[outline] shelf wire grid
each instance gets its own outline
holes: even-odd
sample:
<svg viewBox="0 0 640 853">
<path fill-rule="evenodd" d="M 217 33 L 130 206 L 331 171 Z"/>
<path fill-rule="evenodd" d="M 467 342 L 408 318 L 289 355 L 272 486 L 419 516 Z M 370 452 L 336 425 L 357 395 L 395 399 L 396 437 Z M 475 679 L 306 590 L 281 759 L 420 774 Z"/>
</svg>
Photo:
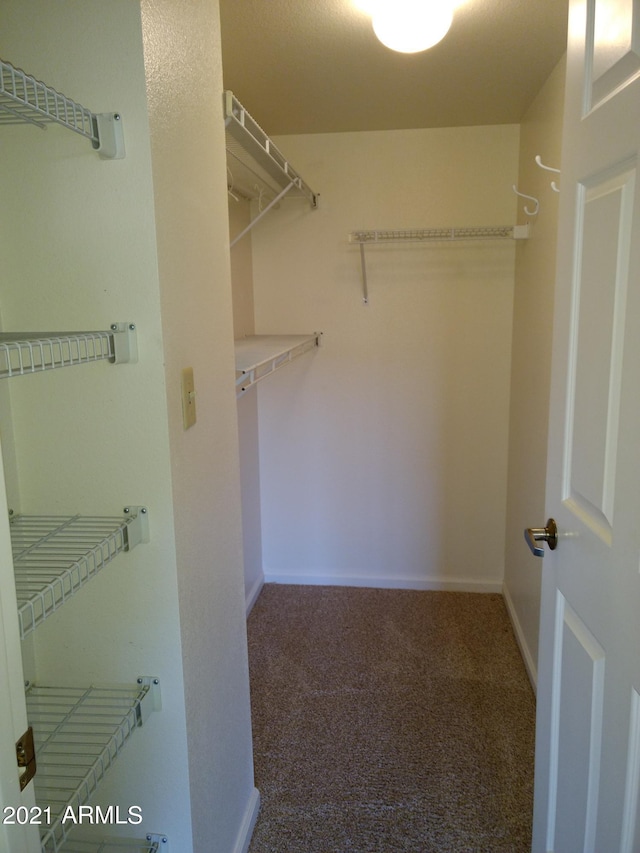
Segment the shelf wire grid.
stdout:
<svg viewBox="0 0 640 853">
<path fill-rule="evenodd" d="M 147 685 L 136 686 L 73 688 L 32 686 L 28 688 L 26 696 L 28 720 L 34 731 L 37 771 L 34 781 L 36 801 L 42 808 L 51 808 L 51 825 L 42 828 L 41 841 L 43 853 L 62 853 L 64 841 L 74 822 L 62 820 L 69 808 L 77 816 L 80 805 L 85 805 L 134 731 L 141 723 L 141 705 L 149 690 Z"/>
<path fill-rule="evenodd" d="M 447 227 L 420 229 L 386 230 L 363 230 L 350 233 L 350 242 L 356 243 L 423 242 L 430 242 L 466 240 L 506 239 L 514 237 L 514 226 L 469 226 L 465 227 Z"/>
<path fill-rule="evenodd" d="M 128 548 L 128 526 L 134 518 L 78 516 L 18 516 L 10 518 L 10 527 L 21 636 L 23 638 L 60 607 L 117 555 Z"/>
<path fill-rule="evenodd" d="M 62 853 L 120 853 L 124 850 L 134 853 L 158 853 L 161 849 L 161 841 L 156 838 L 144 839 L 106 838 L 97 841 L 88 839 L 67 840 L 61 849 Z M 164 843 L 162 849 L 167 848 Z"/>
<path fill-rule="evenodd" d="M 95 116 L 91 111 L 33 77 L 16 68 L 10 63 L 0 60 L 0 124 L 32 124 L 42 128 L 51 123 L 59 124 L 90 140 L 95 148 L 99 146 L 99 138 Z"/>
<path fill-rule="evenodd" d="M 253 191 L 253 180 L 246 180 L 247 174 L 254 176 L 273 191 L 281 190 L 291 184 L 295 192 L 308 199 L 312 207 L 317 207 L 318 197 L 292 166 L 275 144 L 256 121 L 242 105 L 230 90 L 224 93 L 224 103 L 227 150 L 234 159 L 239 168 L 237 173 L 230 167 L 234 180 L 239 182 L 240 193 L 251 198 L 260 195 L 259 191 Z"/>
<path fill-rule="evenodd" d="M 115 360 L 114 331 L 90 331 L 92 332 L 49 334 L 30 334 L 12 335 L 8 333 L 0 334 L 0 378 L 5 378 L 82 364 L 102 360 Z"/>
<path fill-rule="evenodd" d="M 320 339 L 319 332 L 312 335 L 270 336 L 249 336 L 244 339 L 240 339 L 235 342 L 236 352 L 236 396 L 239 397 L 251 387 L 280 368 L 319 345 Z"/>
</svg>

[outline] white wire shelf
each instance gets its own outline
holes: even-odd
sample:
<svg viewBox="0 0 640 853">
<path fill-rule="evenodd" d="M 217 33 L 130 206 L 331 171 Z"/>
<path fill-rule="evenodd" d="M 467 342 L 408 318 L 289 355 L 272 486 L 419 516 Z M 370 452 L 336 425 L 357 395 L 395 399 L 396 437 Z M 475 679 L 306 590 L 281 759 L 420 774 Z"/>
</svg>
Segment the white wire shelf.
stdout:
<svg viewBox="0 0 640 853">
<path fill-rule="evenodd" d="M 104 159 L 121 159 L 124 155 L 124 143 L 121 116 L 117 113 L 104 113 L 96 114 L 47 85 L 5 61 L 0 60 L 0 124 L 31 124 L 43 129 L 52 123 L 60 125 L 86 138 Z"/>
<path fill-rule="evenodd" d="M 480 226 L 442 227 L 422 229 L 380 230 L 362 230 L 351 232 L 349 236 L 349 243 L 359 244 L 362 276 L 363 304 L 369 304 L 367 272 L 365 257 L 365 246 L 369 245 L 418 243 L 427 244 L 436 244 L 456 242 L 525 239 L 529 237 L 529 225 L 516 225 L 514 226 Z"/>
<path fill-rule="evenodd" d="M 143 507 L 128 507 L 124 517 L 56 516 L 28 516 L 18 515 L 10 518 L 10 526 L 21 638 L 25 637 L 66 602 L 121 552 L 131 550 L 139 543 L 149 541 L 147 509 Z"/>
<path fill-rule="evenodd" d="M 293 183 L 292 191 L 307 198 L 313 207 L 317 207 L 317 195 L 307 184 L 279 150 L 275 144 L 237 99 L 230 90 L 224 92 L 224 109 L 227 144 L 227 149 L 234 161 L 252 174 L 253 182 L 258 181 L 277 191 L 285 188 Z M 233 165 L 229 163 L 230 170 L 233 174 Z M 258 192 L 251 192 L 252 196 L 257 196 Z"/>
<path fill-rule="evenodd" d="M 229 193 L 234 197 L 238 195 L 246 199 L 260 199 L 260 210 L 248 226 L 235 236 L 231 243 L 231 248 L 243 237 L 287 194 L 306 198 L 314 209 L 318 204 L 318 196 L 291 165 L 274 143 L 229 90 L 224 92 L 224 115 L 226 134 L 227 168 Z M 262 206 L 263 200 L 267 206 Z"/>
<path fill-rule="evenodd" d="M 78 809 L 87 803 L 135 730 L 145 722 L 152 711 L 160 707 L 158 679 L 140 678 L 136 685 L 80 688 L 48 687 L 29 685 L 26 694 L 28 720 L 34 731 L 37 771 L 34 780 L 36 802 L 49 817 L 50 823 L 41 827 L 41 853 L 58 853 L 64 849 L 63 842 L 74 824 L 72 819 L 64 819 L 71 814 L 78 816 Z"/>
<path fill-rule="evenodd" d="M 30 332 L 0 333 L 0 378 L 6 378 L 105 360 L 114 363 L 131 363 L 137 361 L 137 340 L 135 323 L 114 323 L 108 331 L 53 332 Z"/>
<path fill-rule="evenodd" d="M 67 840 L 60 849 L 60 853 L 120 853 L 124 850 L 134 853 L 169 853 L 169 845 L 167 836 L 155 834 L 149 834 L 144 840 L 129 838 L 103 838 L 98 840 L 79 837 Z"/>
<path fill-rule="evenodd" d="M 322 332 L 316 332 L 310 335 L 259 335 L 249 336 L 235 341 L 236 375 L 236 394 L 238 398 L 254 385 L 291 361 L 320 346 Z"/>
<path fill-rule="evenodd" d="M 362 230 L 353 232 L 348 236 L 351 243 L 367 244 L 378 243 L 438 242 L 478 240 L 507 239 L 522 239 L 528 237 L 528 226 L 483 226 L 447 227 L 420 229 L 386 230 Z"/>
</svg>

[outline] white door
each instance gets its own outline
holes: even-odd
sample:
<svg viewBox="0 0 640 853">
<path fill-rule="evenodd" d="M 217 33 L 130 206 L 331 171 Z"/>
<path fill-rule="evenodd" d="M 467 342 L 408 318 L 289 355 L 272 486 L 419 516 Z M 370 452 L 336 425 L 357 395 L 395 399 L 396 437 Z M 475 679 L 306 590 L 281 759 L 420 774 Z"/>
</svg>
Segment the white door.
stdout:
<svg viewBox="0 0 640 853">
<path fill-rule="evenodd" d="M 33 782 L 29 783 L 23 792 L 20 791 L 19 776 L 16 755 L 16 743 L 26 729 L 26 711 L 15 586 L 14 580 L 2 457 L 0 452 L 0 852 L 5 853 L 37 853 L 40 849 L 37 821 L 43 819 L 34 807 Z"/>
<path fill-rule="evenodd" d="M 544 555 L 539 676 L 533 850 L 537 853 L 638 853 L 640 849 L 639 793 L 640 773 L 640 182 L 638 174 L 640 141 L 640 0 L 571 0 L 561 190 L 558 273 L 555 312 L 550 438 L 547 481 L 547 513 L 557 521 L 558 545 Z"/>
</svg>

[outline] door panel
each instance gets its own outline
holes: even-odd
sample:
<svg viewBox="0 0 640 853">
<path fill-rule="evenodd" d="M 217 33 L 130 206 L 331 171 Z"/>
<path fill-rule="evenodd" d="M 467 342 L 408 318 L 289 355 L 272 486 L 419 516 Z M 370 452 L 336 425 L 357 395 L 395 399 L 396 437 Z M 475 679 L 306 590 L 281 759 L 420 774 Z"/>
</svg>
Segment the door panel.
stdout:
<svg viewBox="0 0 640 853">
<path fill-rule="evenodd" d="M 640 0 L 570 0 L 569 34 L 564 126 L 547 477 L 547 517 L 555 518 L 560 535 L 556 550 L 545 553 L 542 583 L 533 853 L 639 853 L 638 814 L 640 787 L 640 412 L 640 200 L 637 165 L 640 154 L 640 66 L 637 49 Z"/>
<path fill-rule="evenodd" d="M 597 801 L 603 714 L 605 664 L 604 650 L 561 594 L 558 594 L 557 609 L 558 629 L 556 633 L 556 667 L 561 676 L 557 683 L 554 716 L 557 721 L 557 730 L 554 736 L 558 743 L 557 778 L 554 786 L 558 797 L 552 808 L 557 817 L 555 830 L 556 850 L 593 850 L 597 817 Z M 577 717 L 575 713 L 575 702 L 580 704 L 583 712 Z"/>
<path fill-rule="evenodd" d="M 565 493 L 581 512 L 583 519 L 605 541 L 610 543 L 612 534 L 622 361 L 635 175 L 635 169 L 627 169 L 619 174 L 595 179 L 578 187 L 578 216 L 576 245 L 579 256 L 574 283 L 575 331 L 571 356 L 570 397 L 574 404 L 569 420 L 568 446 L 565 455 L 570 465 Z M 610 287 L 603 287 L 603 282 L 610 282 Z"/>
<path fill-rule="evenodd" d="M 633 0 L 609 0 L 609 2 L 590 3 L 588 9 L 586 50 L 587 70 L 585 77 L 585 96 L 586 112 L 613 95 L 632 80 L 640 73 L 640 33 L 638 29 L 638 9 Z"/>
</svg>

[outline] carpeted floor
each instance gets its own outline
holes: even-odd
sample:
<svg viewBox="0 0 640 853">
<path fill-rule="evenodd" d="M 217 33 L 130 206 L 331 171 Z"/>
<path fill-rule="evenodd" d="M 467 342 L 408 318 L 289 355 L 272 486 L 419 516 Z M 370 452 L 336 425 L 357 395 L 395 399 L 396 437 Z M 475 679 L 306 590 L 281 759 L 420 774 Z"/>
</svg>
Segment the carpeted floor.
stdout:
<svg viewBox="0 0 640 853">
<path fill-rule="evenodd" d="M 263 803 L 249 853 L 395 853 L 524 853 L 530 849 L 532 803 L 535 701 L 500 595 L 329 587 L 266 585 L 248 619 L 256 782 Z"/>
</svg>

